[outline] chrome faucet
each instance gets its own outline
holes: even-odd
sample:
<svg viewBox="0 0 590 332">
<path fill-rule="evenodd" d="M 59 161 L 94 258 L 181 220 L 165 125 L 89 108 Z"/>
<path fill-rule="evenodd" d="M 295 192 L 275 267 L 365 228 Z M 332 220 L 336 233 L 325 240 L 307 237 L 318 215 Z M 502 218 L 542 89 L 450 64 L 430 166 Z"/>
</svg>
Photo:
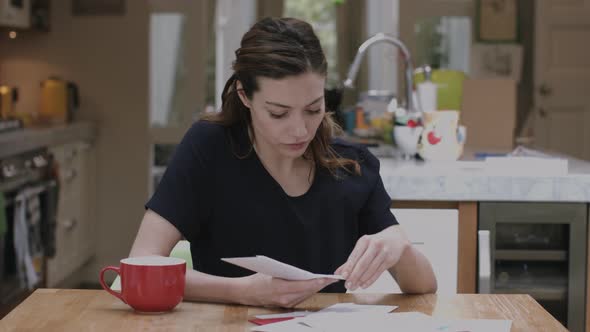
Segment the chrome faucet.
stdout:
<svg viewBox="0 0 590 332">
<path fill-rule="evenodd" d="M 359 48 L 352 64 L 349 69 L 347 77 L 343 84 L 347 88 L 354 88 L 354 81 L 358 73 L 359 68 L 364 55 L 369 47 L 377 43 L 386 42 L 391 44 L 400 49 L 404 58 L 405 68 L 405 74 L 406 104 L 408 111 L 418 111 L 414 108 L 412 94 L 413 81 L 412 77 L 413 73 L 413 68 L 410 53 L 406 46 L 398 39 L 388 34 L 380 32 L 363 42 Z"/>
</svg>

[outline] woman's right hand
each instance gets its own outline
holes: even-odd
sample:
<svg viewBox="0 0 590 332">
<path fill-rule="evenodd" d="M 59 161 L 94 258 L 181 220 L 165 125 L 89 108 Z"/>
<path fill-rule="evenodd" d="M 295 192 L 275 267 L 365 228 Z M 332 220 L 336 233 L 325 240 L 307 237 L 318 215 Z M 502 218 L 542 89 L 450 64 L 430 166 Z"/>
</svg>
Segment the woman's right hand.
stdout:
<svg viewBox="0 0 590 332">
<path fill-rule="evenodd" d="M 323 278 L 301 281 L 292 281 L 271 277 L 267 275 L 257 273 L 246 277 L 240 278 L 241 286 L 242 284 L 239 301 L 243 305 L 281 307 L 290 308 L 294 307 L 327 286 L 339 280 Z"/>
</svg>

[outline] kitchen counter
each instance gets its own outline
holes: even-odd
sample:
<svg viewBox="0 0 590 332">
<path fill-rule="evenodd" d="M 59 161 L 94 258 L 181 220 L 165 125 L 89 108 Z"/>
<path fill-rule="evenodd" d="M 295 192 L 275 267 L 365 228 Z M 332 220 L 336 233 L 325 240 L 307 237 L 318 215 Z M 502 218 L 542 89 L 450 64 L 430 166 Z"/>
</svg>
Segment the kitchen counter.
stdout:
<svg viewBox="0 0 590 332">
<path fill-rule="evenodd" d="M 576 208 L 570 204 L 580 204 L 587 206 L 590 201 L 590 163 L 567 156 L 543 151 L 542 152 L 568 161 L 567 168 L 560 173 L 558 169 L 546 170 L 536 163 L 525 167 L 516 168 L 510 167 L 498 167 L 489 163 L 475 160 L 473 151 L 466 151 L 462 160 L 455 162 L 428 162 L 387 157 L 396 153 L 378 153 L 384 151 L 376 151 L 381 163 L 380 173 L 386 190 L 393 199 L 392 207 L 400 209 L 453 209 L 458 211 L 458 244 L 457 293 L 476 293 L 477 259 L 477 240 L 478 222 L 481 204 L 496 204 L 500 202 L 519 202 L 525 211 L 537 211 L 539 207 L 548 208 L 547 204 L 565 203 L 569 204 L 566 208 Z M 586 317 L 590 319 L 590 300 L 586 304 Z M 588 281 L 586 297 L 590 298 L 590 278 Z M 506 153 L 510 151 L 487 151 L 494 153 Z M 590 275 L 590 262 L 587 262 L 588 272 Z"/>
<path fill-rule="evenodd" d="M 552 175 L 533 170 L 529 173 L 525 170 L 511 172 L 507 171 L 497 172 L 493 169 L 487 169 L 483 167 L 484 162 L 474 161 L 473 153 L 466 153 L 466 158 L 458 162 L 429 162 L 381 157 L 381 175 L 386 189 L 394 201 L 510 201 L 533 202 L 590 202 L 590 163 L 567 156 L 552 154 L 568 160 L 568 169 L 567 174 Z"/>
<path fill-rule="evenodd" d="M 77 122 L 72 124 L 42 128 L 34 128 L 8 132 L 0 134 L 0 159 L 23 152 L 33 150 L 38 148 L 69 143 L 77 141 L 93 141 L 98 133 L 96 127 L 93 123 L 87 122 Z"/>
</svg>

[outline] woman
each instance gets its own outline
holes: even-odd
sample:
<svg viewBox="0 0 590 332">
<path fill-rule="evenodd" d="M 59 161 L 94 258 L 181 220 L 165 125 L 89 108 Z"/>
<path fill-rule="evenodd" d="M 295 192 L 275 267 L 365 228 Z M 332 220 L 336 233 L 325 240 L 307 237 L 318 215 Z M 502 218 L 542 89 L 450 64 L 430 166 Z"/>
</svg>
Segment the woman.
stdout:
<svg viewBox="0 0 590 332">
<path fill-rule="evenodd" d="M 129 256 L 166 255 L 183 236 L 191 243 L 194 270 L 187 271 L 185 300 L 239 303 L 249 305 L 293 307 L 318 291 L 337 292 L 370 286 L 386 269 L 392 274 L 404 292 L 415 293 L 435 292 L 436 281 L 429 263 L 408 241 L 390 211 L 391 200 L 385 190 L 379 174 L 379 162 L 368 150 L 331 138 L 336 126 L 325 109 L 323 92 L 326 79 L 326 61 L 319 42 L 310 25 L 299 20 L 286 18 L 276 19 L 266 18 L 257 23 L 244 35 L 233 66 L 234 72 L 223 90 L 221 112 L 196 122 L 179 144 L 172 160 L 154 195 L 146 205 L 146 212 Z M 344 275 L 346 284 L 329 279 L 302 281 L 288 281 L 250 272 L 222 261 L 222 257 L 265 255 L 315 273 Z"/>
</svg>

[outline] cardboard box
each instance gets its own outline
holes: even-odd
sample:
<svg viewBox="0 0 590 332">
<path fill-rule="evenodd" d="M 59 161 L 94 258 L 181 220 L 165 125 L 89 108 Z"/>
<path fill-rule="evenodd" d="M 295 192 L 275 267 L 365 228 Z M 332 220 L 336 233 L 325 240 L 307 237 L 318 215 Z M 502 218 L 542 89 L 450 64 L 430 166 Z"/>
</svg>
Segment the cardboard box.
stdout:
<svg viewBox="0 0 590 332">
<path fill-rule="evenodd" d="M 516 124 L 517 102 L 517 84 L 515 80 L 509 79 L 466 79 L 463 84 L 463 97 L 460 123 L 467 127 L 466 147 L 479 151 L 487 149 L 497 149 L 510 151 L 514 148 Z"/>
</svg>

